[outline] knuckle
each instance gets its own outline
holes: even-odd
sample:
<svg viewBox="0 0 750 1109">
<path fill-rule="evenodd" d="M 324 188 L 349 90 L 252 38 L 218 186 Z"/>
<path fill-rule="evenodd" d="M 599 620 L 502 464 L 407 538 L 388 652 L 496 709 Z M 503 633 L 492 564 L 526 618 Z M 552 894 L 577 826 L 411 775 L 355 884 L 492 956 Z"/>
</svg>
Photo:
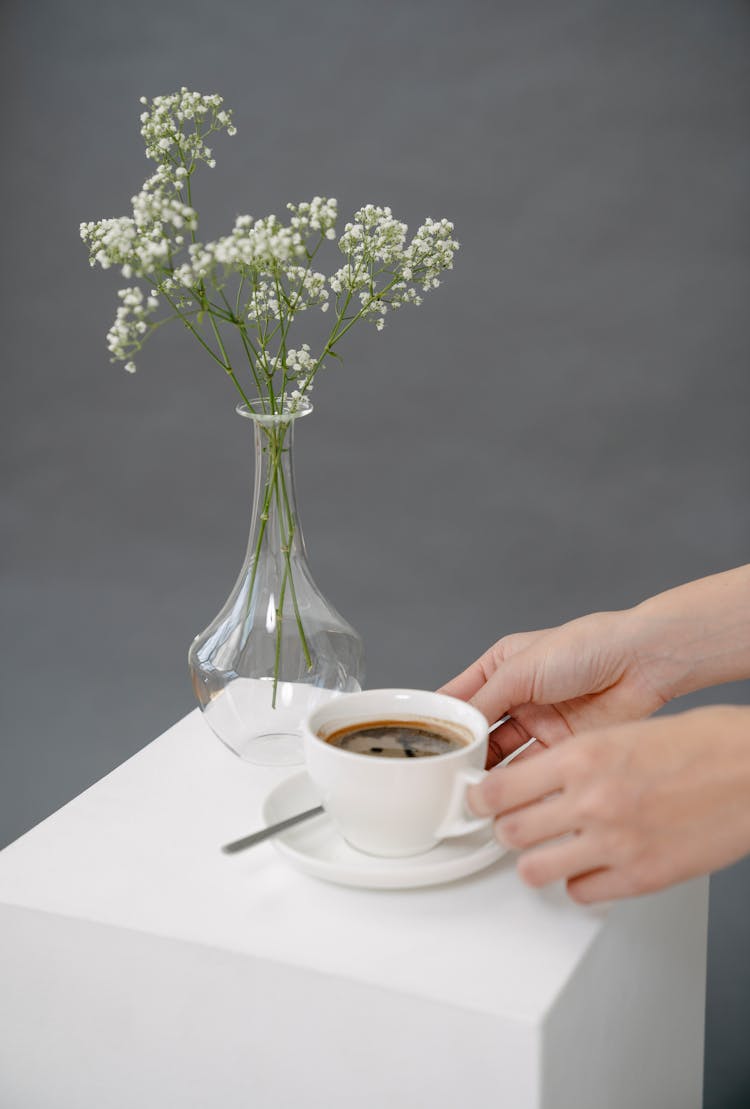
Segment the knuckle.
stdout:
<svg viewBox="0 0 750 1109">
<path fill-rule="evenodd" d="M 524 633 L 513 633 L 503 637 L 494 644 L 490 649 L 490 654 L 493 660 L 498 666 L 502 663 L 506 661 L 523 647 L 525 638 Z"/>
<path fill-rule="evenodd" d="M 565 745 L 561 750 L 561 770 L 567 780 L 577 780 L 589 778 L 598 768 L 600 764 L 600 758 L 597 746 L 589 743 L 578 742 Z"/>
<path fill-rule="evenodd" d="M 499 812 L 502 807 L 504 792 L 501 775 L 494 773 L 490 773 L 479 786 L 474 796 L 479 798 L 484 813 L 491 814 Z"/>
<path fill-rule="evenodd" d="M 533 888 L 537 888 L 543 886 L 547 880 L 546 870 L 542 859 L 537 857 L 533 852 L 521 856 L 517 863 L 517 871 L 522 881 L 527 885 Z"/>
<path fill-rule="evenodd" d="M 579 815 L 585 824 L 605 825 L 615 822 L 617 816 L 620 803 L 615 783 L 605 782 L 595 784 L 581 795 L 577 806 Z"/>
<path fill-rule="evenodd" d="M 495 833 L 496 837 L 501 843 L 513 848 L 521 848 L 527 846 L 529 841 L 524 829 L 523 824 L 518 818 L 511 817 L 496 820 L 495 825 Z"/>
<path fill-rule="evenodd" d="M 643 859 L 645 850 L 644 839 L 641 829 L 631 823 L 625 823 L 612 830 L 611 850 L 612 856 L 622 864 L 630 866 Z"/>
<path fill-rule="evenodd" d="M 651 893 L 661 889 L 664 884 L 659 873 L 659 869 L 652 858 L 642 855 L 624 869 L 623 876 L 626 887 L 627 896 L 633 896 Z"/>
<path fill-rule="evenodd" d="M 497 641 L 489 650 L 489 654 L 494 663 L 499 666 L 509 656 L 511 636 L 506 636 Z"/>
<path fill-rule="evenodd" d="M 607 857 L 612 863 L 620 866 L 629 864 L 637 855 L 637 840 L 631 829 L 624 827 L 616 827 L 608 830 L 603 839 Z"/>
</svg>

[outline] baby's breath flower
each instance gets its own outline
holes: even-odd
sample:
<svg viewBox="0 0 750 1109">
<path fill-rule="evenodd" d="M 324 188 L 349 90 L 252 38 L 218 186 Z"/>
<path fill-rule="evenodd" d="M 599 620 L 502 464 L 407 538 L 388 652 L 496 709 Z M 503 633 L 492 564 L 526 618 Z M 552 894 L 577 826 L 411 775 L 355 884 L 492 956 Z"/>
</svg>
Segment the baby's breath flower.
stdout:
<svg viewBox="0 0 750 1109">
<path fill-rule="evenodd" d="M 231 117 L 231 112 L 221 108 L 224 99 L 216 94 L 204 95 L 193 92 L 184 87 L 178 93 L 154 97 L 150 105 L 146 97 L 141 98 L 141 103 L 148 107 L 148 111 L 141 114 L 141 133 L 145 141 L 147 156 L 162 164 L 181 165 L 190 168 L 198 161 L 203 161 L 210 166 L 215 165 L 210 147 L 205 144 L 205 137 L 213 132 L 223 130 L 232 135 L 236 133 Z"/>
<path fill-rule="evenodd" d="M 177 93 L 141 99 L 140 123 L 147 156 L 155 162 L 154 172 L 132 198 L 132 215 L 81 224 L 80 233 L 88 247 L 91 266 L 118 267 L 127 282 L 140 280 L 145 288 L 132 284 L 120 290 L 116 317 L 106 339 L 113 359 L 124 361 L 127 372 L 135 372 L 133 357 L 162 320 L 153 319 L 163 303 L 207 347 L 240 388 L 220 334 L 228 326 L 237 327 L 257 386 L 277 390 L 285 406 L 301 405 L 323 365 L 323 357 L 316 358 L 308 345 L 287 346 L 293 317 L 309 308 L 334 309 L 334 320 L 323 353 L 326 357 L 357 319 L 366 320 L 383 330 L 388 312 L 409 304 L 420 305 L 424 292 L 439 288 L 442 272 L 451 268 L 457 245 L 449 221 L 427 219 L 407 244 L 407 228 L 388 208 L 368 204 L 356 211 L 337 241 L 344 263 L 329 276 L 311 267 L 318 250 L 337 237 L 338 201 L 321 196 L 289 205 L 287 224 L 272 214 L 265 217 L 238 216 L 229 234 L 209 242 L 198 241 L 198 215 L 193 203 L 192 177 L 200 163 L 212 168 L 216 161 L 207 137 L 217 132 L 236 133 L 231 114 L 217 94 L 200 94 L 183 87 Z"/>
<path fill-rule="evenodd" d="M 252 295 L 247 305 L 246 312 L 247 318 L 254 322 L 271 319 L 279 320 L 281 316 L 279 301 L 276 292 L 276 285 L 268 280 L 259 280 L 255 285 Z"/>
<path fill-rule="evenodd" d="M 294 291 L 290 293 L 290 299 L 296 311 L 304 310 L 310 307 L 326 305 L 329 295 L 326 278 L 323 273 L 312 271 L 301 266 L 292 265 L 285 268 L 284 275 L 285 280 Z"/>
<path fill-rule="evenodd" d="M 282 412 L 291 414 L 309 407 L 309 402 L 308 395 L 312 390 L 312 383 L 305 389 L 294 389 L 290 391 L 286 391 L 282 396 Z"/>
<path fill-rule="evenodd" d="M 147 233 L 156 226 L 170 225 L 178 230 L 186 226 L 191 230 L 197 229 L 197 214 L 194 209 L 182 202 L 177 194 L 162 191 L 158 184 L 151 186 L 152 178 L 132 200 L 134 221 L 138 229 Z"/>
<path fill-rule="evenodd" d="M 315 196 L 311 202 L 304 202 L 296 205 L 291 203 L 287 204 L 287 208 L 293 214 L 290 223 L 292 229 L 299 234 L 302 240 L 307 239 L 311 234 L 315 233 L 329 239 L 335 238 L 335 224 L 337 217 L 337 200 Z"/>
<path fill-rule="evenodd" d="M 148 329 L 147 319 L 159 308 L 159 299 L 152 294 L 145 299 L 141 289 L 137 286 L 120 289 L 117 295 L 121 302 L 117 310 L 115 320 L 107 335 L 107 344 L 113 360 L 125 360 L 125 369 L 133 374 L 136 368 L 131 356 L 140 349 Z"/>
<path fill-rule="evenodd" d="M 453 268 L 453 257 L 459 245 L 452 237 L 454 228 L 452 223 L 445 219 L 437 221 L 428 218 L 418 230 L 404 253 L 405 262 L 411 279 L 421 281 L 424 291 L 439 286 L 439 274 L 444 270 Z"/>
<path fill-rule="evenodd" d="M 259 272 L 277 272 L 300 253 L 304 253 L 304 248 L 295 242 L 292 230 L 282 225 L 273 214 L 263 219 L 254 220 L 249 216 L 239 216 L 231 234 L 213 242 L 191 244 L 189 248 L 189 263 L 180 267 L 179 273 L 181 282 L 190 287 L 213 276 L 220 270 L 225 274 L 233 272 L 244 273 L 250 269 Z"/>
<path fill-rule="evenodd" d="M 368 204 L 355 213 L 354 221 L 346 224 L 344 232 L 339 241 L 339 248 L 344 254 L 367 263 L 381 262 L 386 264 L 398 262 L 402 255 L 407 228 L 405 224 L 395 220 L 389 207 L 378 207 Z"/>
<path fill-rule="evenodd" d="M 137 233 L 135 221 L 127 216 L 93 222 L 80 223 L 80 234 L 83 241 L 89 243 L 90 265 L 100 264 L 105 270 L 113 264 L 129 264 L 134 255 Z"/>
<path fill-rule="evenodd" d="M 316 360 L 312 357 L 311 350 L 308 344 L 303 344 L 299 350 L 293 348 L 287 349 L 286 360 L 287 374 L 303 382 L 312 378 L 317 367 Z"/>
</svg>

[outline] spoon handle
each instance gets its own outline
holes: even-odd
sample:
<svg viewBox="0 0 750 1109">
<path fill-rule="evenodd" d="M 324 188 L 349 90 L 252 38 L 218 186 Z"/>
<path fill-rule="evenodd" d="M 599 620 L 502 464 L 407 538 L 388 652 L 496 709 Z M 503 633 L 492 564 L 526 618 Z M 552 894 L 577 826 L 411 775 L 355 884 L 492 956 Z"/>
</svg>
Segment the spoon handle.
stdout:
<svg viewBox="0 0 750 1109">
<path fill-rule="evenodd" d="M 221 849 L 224 854 L 233 854 L 263 841 L 268 838 L 301 822 L 320 814 L 324 811 L 323 806 L 318 806 L 294 815 L 286 819 L 269 826 L 259 831 L 226 844 Z"/>
</svg>

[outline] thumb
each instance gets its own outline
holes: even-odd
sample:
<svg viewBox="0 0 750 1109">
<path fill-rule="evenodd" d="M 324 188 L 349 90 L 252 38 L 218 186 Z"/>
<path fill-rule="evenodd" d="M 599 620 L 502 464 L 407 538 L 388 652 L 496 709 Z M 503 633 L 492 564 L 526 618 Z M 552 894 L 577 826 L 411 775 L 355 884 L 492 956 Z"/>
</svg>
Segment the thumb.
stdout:
<svg viewBox="0 0 750 1109">
<path fill-rule="evenodd" d="M 491 724 L 505 714 L 520 706 L 533 702 L 535 698 L 535 691 L 540 685 L 541 670 L 544 654 L 532 646 L 511 656 L 499 666 L 486 682 L 470 699 L 470 703 L 480 710 Z"/>
</svg>

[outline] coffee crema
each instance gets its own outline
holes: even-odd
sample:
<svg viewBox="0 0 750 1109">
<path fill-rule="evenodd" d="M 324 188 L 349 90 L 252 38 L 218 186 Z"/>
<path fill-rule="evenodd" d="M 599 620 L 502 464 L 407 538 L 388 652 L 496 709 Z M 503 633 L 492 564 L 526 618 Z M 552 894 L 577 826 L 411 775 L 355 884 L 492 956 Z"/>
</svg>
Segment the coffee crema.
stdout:
<svg viewBox="0 0 750 1109">
<path fill-rule="evenodd" d="M 340 728 L 328 735 L 322 736 L 326 743 L 356 754 L 389 758 L 421 758 L 447 754 L 467 746 L 471 739 L 460 727 L 437 721 L 424 722 L 417 720 L 378 720 L 370 722 L 350 724 Z"/>
</svg>

